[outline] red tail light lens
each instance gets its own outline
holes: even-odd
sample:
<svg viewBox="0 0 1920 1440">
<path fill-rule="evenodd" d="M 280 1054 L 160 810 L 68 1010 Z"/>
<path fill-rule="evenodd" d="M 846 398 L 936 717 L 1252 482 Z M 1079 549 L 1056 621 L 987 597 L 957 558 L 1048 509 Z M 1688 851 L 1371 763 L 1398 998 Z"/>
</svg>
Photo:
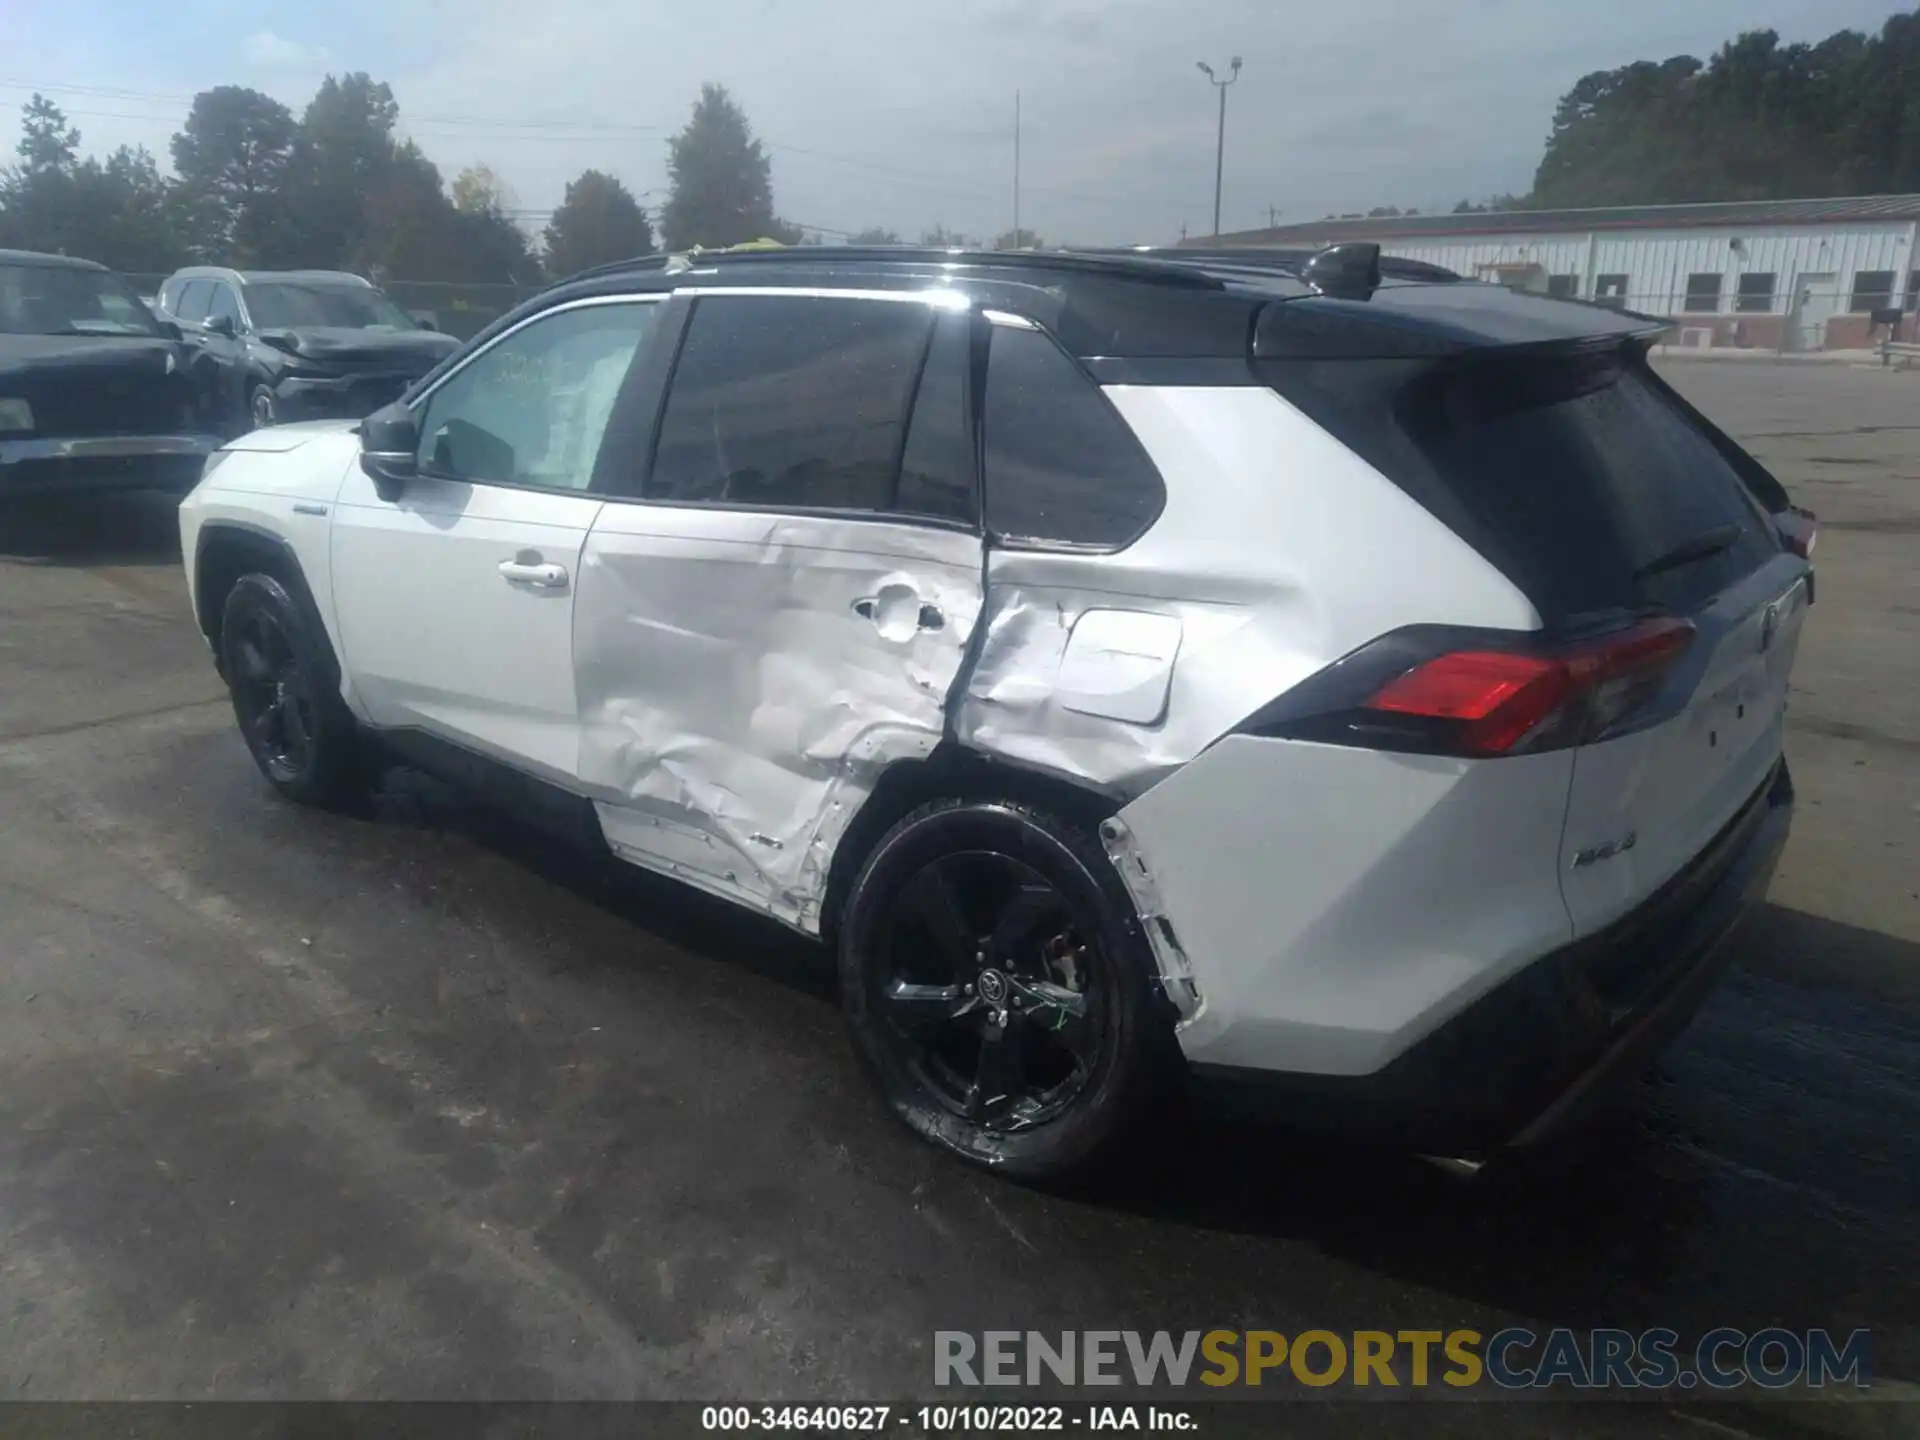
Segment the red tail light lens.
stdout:
<svg viewBox="0 0 1920 1440">
<path fill-rule="evenodd" d="M 1367 709 L 1464 723 L 1458 737 L 1462 748 L 1471 754 L 1503 754 L 1563 708 L 1574 693 L 1572 677 L 1565 662 L 1511 653 L 1468 651 L 1440 656 L 1395 679 L 1365 703 Z"/>
<path fill-rule="evenodd" d="M 1601 733 L 1645 700 L 1693 638 L 1693 625 L 1683 620 L 1656 620 L 1602 640 L 1547 654 L 1491 651 L 1458 651 L 1436 657 L 1395 678 L 1364 703 L 1362 709 L 1449 723 L 1451 750 L 1468 755 L 1494 756 L 1556 744 L 1578 744 Z"/>
</svg>

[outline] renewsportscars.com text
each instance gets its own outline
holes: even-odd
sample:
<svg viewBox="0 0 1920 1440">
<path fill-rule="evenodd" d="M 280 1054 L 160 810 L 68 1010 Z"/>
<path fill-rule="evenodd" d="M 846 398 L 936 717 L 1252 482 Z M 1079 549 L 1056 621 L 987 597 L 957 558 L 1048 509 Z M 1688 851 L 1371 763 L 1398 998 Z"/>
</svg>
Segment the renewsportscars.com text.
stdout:
<svg viewBox="0 0 1920 1440">
<path fill-rule="evenodd" d="M 1336 1332 L 1317 1328 L 1290 1335 L 1276 1331 L 937 1331 L 933 1351 L 936 1386 L 1208 1386 L 1495 1387 L 1505 1389 L 1663 1389 L 1867 1385 L 1870 1373 L 1870 1332 L 1714 1329 L 1688 1344 L 1672 1329 L 1535 1330 L 1515 1327 L 1485 1335 L 1470 1329 Z"/>
</svg>

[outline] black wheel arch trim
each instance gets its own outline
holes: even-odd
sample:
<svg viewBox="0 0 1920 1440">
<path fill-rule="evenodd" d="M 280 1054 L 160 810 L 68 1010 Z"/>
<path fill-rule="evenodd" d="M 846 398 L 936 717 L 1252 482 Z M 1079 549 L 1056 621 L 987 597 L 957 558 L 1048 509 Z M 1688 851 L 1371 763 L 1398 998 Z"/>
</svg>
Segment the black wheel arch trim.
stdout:
<svg viewBox="0 0 1920 1440">
<path fill-rule="evenodd" d="M 1023 803 L 1084 825 L 1098 843 L 1098 824 L 1120 810 L 1122 798 L 1072 778 L 1021 766 L 949 740 L 943 740 L 927 757 L 897 760 L 883 769 L 835 843 L 819 911 L 821 939 L 835 945 L 844 909 L 864 864 L 894 825 L 921 806 L 940 798 Z"/>
<path fill-rule="evenodd" d="M 211 604 L 206 583 L 206 564 L 210 547 L 223 539 L 238 537 L 270 547 L 288 566 L 293 576 L 311 601 L 312 591 L 296 551 L 285 537 L 255 523 L 228 519 L 206 521 L 196 534 L 193 567 L 196 621 L 210 644 L 216 640 L 220 622 L 220 608 Z"/>
</svg>

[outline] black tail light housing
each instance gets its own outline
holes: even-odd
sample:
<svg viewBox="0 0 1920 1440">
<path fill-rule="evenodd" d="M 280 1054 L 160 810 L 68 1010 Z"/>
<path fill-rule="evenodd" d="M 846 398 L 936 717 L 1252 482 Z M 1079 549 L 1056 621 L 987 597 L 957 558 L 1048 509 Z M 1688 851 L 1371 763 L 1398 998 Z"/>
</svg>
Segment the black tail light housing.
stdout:
<svg viewBox="0 0 1920 1440">
<path fill-rule="evenodd" d="M 1694 626 L 1687 620 L 1661 617 L 1558 643 L 1516 632 L 1476 632 L 1444 627 L 1412 627 L 1386 635 L 1323 670 L 1257 712 L 1238 728 L 1243 733 L 1390 750 L 1488 759 L 1592 743 L 1631 718 L 1662 686 L 1672 668 L 1693 643 Z"/>
</svg>

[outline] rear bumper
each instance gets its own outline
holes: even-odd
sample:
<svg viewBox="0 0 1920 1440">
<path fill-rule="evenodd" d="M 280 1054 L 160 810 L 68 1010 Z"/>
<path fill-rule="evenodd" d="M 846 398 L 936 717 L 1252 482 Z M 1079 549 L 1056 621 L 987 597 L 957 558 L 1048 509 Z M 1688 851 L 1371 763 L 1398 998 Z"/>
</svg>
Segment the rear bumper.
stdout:
<svg viewBox="0 0 1920 1440">
<path fill-rule="evenodd" d="M 1784 759 L 1736 816 L 1685 869 L 1642 905 L 1598 934 L 1536 960 L 1377 1072 L 1355 1076 L 1297 1075 L 1199 1063 L 1191 1067 L 1196 1093 L 1210 1108 L 1313 1126 L 1331 1126 L 1350 1136 L 1461 1156 L 1538 1144 L 1572 1129 L 1612 1093 L 1641 1074 L 1687 1024 L 1729 960 L 1723 941 L 1747 909 L 1763 897 L 1789 830 L 1795 799 Z"/>
<path fill-rule="evenodd" d="M 416 374 L 386 371 L 333 377 L 285 377 L 273 387 L 277 419 L 288 421 L 337 418 L 360 419 L 396 400 L 419 378 Z"/>
<path fill-rule="evenodd" d="M 159 489 L 185 494 L 197 483 L 208 455 L 224 442 L 213 434 L 178 433 L 153 435 L 118 435 L 0 440 L 0 495 L 112 490 Z"/>
</svg>

